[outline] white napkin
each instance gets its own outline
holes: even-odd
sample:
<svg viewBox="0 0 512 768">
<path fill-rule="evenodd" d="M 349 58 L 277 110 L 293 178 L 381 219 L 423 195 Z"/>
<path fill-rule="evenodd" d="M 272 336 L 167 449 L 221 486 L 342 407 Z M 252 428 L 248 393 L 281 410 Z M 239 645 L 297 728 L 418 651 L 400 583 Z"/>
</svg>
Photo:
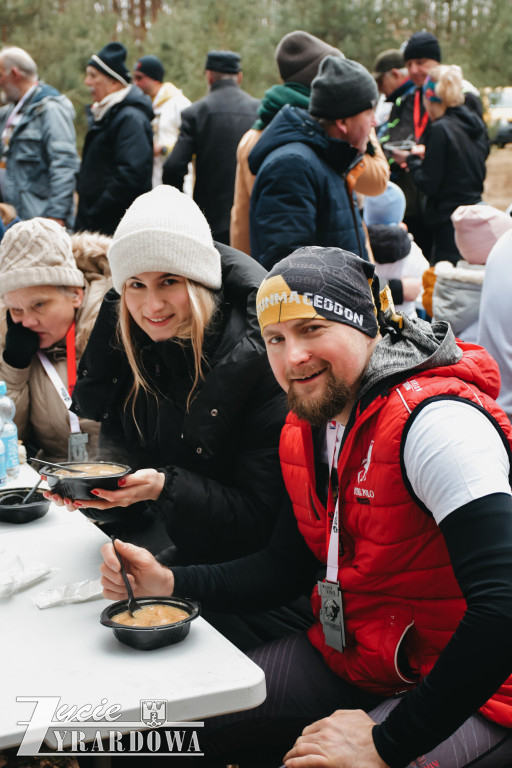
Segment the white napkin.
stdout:
<svg viewBox="0 0 512 768">
<path fill-rule="evenodd" d="M 86 580 L 62 585 L 37 594 L 31 598 L 35 605 L 41 609 L 58 605 L 63 605 L 101 598 L 102 596 L 102 587 L 99 579 L 94 580 Z"/>
<path fill-rule="evenodd" d="M 3 598 L 9 597 L 21 589 L 42 579 L 53 570 L 46 563 L 32 563 L 28 565 L 24 563 L 20 557 L 15 553 L 0 549 L 0 597 Z"/>
</svg>

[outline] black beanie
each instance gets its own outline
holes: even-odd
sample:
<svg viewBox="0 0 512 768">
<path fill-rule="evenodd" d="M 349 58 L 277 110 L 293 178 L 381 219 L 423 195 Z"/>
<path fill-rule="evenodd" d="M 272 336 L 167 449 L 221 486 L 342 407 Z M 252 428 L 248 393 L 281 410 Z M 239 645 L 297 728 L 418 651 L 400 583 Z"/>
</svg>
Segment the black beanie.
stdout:
<svg viewBox="0 0 512 768">
<path fill-rule="evenodd" d="M 441 49 L 437 38 L 432 34 L 426 31 L 422 31 L 413 34 L 407 43 L 404 52 L 404 62 L 413 59 L 420 59 L 424 58 L 441 62 Z"/>
<path fill-rule="evenodd" d="M 134 67 L 134 70 L 142 73 L 148 77 L 159 82 L 163 82 L 164 70 L 161 60 L 153 55 L 147 55 L 138 59 Z"/>
<path fill-rule="evenodd" d="M 120 82 L 125 86 L 129 86 L 131 79 L 131 75 L 125 63 L 127 52 L 126 48 L 120 43 L 116 42 L 111 42 L 106 45 L 88 61 L 87 66 L 92 66 L 104 74 Z"/>
<path fill-rule="evenodd" d="M 348 59 L 329 55 L 322 60 L 317 77 L 312 81 L 309 111 L 311 115 L 329 119 L 335 119 L 353 116 L 376 106 L 378 99 L 378 90 L 374 79 L 365 67 L 359 63 Z"/>
<path fill-rule="evenodd" d="M 319 64 L 326 55 L 344 56 L 340 51 L 316 37 L 302 30 L 296 30 L 284 36 L 276 47 L 275 56 L 281 77 L 284 82 L 295 82 L 309 87 L 312 81 L 318 72 Z"/>
<path fill-rule="evenodd" d="M 376 224 L 367 226 L 370 244 L 375 261 L 379 264 L 393 263 L 401 260 L 407 256 L 411 250 L 411 241 L 407 232 L 399 226 L 382 224 Z"/>
</svg>

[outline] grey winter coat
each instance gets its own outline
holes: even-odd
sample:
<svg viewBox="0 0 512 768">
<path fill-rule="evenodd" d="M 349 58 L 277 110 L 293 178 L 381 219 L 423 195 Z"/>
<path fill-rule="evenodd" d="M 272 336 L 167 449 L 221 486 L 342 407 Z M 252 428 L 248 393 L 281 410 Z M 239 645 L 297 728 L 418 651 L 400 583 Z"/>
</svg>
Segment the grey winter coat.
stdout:
<svg viewBox="0 0 512 768">
<path fill-rule="evenodd" d="M 13 205 L 22 220 L 40 216 L 62 219 L 71 227 L 73 222 L 73 195 L 75 188 L 75 178 L 79 163 L 76 147 L 76 138 L 74 126 L 75 111 L 69 99 L 50 86 L 40 82 L 32 95 L 22 109 L 20 122 L 14 128 L 6 154 L 5 190 L 4 201 Z M 10 104 L 0 110 L 0 134 L 14 106 Z"/>
</svg>

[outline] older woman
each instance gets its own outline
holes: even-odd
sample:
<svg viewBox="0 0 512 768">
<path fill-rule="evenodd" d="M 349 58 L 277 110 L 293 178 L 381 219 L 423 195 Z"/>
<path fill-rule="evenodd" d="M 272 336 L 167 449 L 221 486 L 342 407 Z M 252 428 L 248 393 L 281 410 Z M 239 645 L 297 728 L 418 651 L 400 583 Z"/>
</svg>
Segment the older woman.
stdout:
<svg viewBox="0 0 512 768">
<path fill-rule="evenodd" d="M 464 105 L 463 81 L 461 67 L 440 65 L 431 70 L 423 87 L 423 98 L 431 123 L 426 134 L 425 144 L 414 148 L 406 158 L 407 166 L 415 184 L 427 197 L 425 216 L 433 235 L 434 243 L 430 264 L 446 259 L 455 264 L 461 257 L 455 243 L 453 226 L 450 216 L 459 205 L 470 205 L 480 202 L 486 171 L 485 161 L 489 151 L 485 125 L 479 116 Z"/>
<path fill-rule="evenodd" d="M 8 392 L 17 407 L 15 419 L 20 438 L 44 459 L 56 461 L 95 455 L 99 426 L 91 421 L 77 418 L 69 409 L 79 359 L 85 347 L 102 300 L 111 283 L 106 251 L 109 238 L 88 233 L 76 237 L 75 243 L 59 224 L 47 218 L 35 218 L 12 225 L 6 232 L 0 247 L 0 295 L 6 308 L 0 364 L 0 379 L 6 381 Z"/>
</svg>

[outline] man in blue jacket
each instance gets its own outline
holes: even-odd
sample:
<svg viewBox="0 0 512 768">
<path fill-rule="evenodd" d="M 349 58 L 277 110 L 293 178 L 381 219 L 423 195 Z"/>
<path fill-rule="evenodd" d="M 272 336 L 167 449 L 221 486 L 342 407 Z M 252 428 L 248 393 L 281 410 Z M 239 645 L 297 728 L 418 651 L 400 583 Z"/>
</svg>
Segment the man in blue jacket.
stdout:
<svg viewBox="0 0 512 768">
<path fill-rule="evenodd" d="M 71 226 L 73 217 L 73 197 L 78 160 L 74 123 L 75 111 L 69 99 L 54 88 L 38 80 L 37 66 L 29 54 L 21 48 L 7 47 L 0 50 L 0 88 L 6 95 L 8 104 L 0 110 L 0 196 L 3 202 L 13 205 L 21 219 L 40 217 L 52 218 L 62 225 Z"/>
<path fill-rule="evenodd" d="M 357 174 L 363 170 L 362 156 L 372 149 L 369 139 L 370 130 L 376 125 L 374 110 L 379 96 L 375 80 L 360 63 L 329 54 L 321 63 L 317 77 L 312 81 L 309 111 L 288 105 L 282 108 L 266 129 L 249 156 L 249 166 L 256 179 L 251 198 L 250 221 L 251 255 L 270 270 L 277 261 L 299 247 L 309 245 L 332 246 L 350 250 L 368 260 L 361 220 L 352 189 Z"/>
</svg>

